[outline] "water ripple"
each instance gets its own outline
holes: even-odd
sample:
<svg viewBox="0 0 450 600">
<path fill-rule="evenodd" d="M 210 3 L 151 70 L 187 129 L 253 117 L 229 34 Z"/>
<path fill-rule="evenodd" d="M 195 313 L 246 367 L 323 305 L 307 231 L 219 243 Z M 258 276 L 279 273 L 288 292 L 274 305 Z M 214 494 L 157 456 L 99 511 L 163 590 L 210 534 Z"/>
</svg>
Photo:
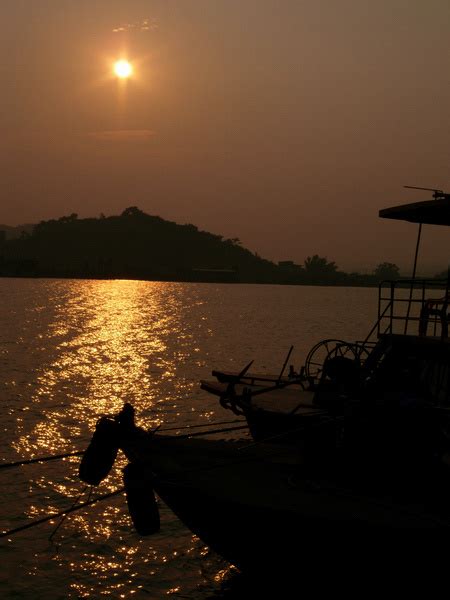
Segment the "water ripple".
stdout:
<svg viewBox="0 0 450 600">
<path fill-rule="evenodd" d="M 97 281 L 1 279 L 0 284 L 3 306 L 0 315 L 0 374 L 4 415 L 0 445 L 0 460 L 9 461 L 84 448 L 99 415 L 117 412 L 127 400 L 137 408 L 138 422 L 147 428 L 163 423 L 185 426 L 229 418 L 212 397 L 200 391 L 197 383 L 215 367 L 239 369 L 254 358 L 257 370 L 279 371 L 291 342 L 297 346 L 293 359 L 299 365 L 311 345 L 323 337 L 362 338 L 368 330 L 376 299 L 374 290 L 202 284 L 181 284 L 133 281 Z M 220 597 L 230 581 L 235 581 L 236 570 L 207 549 L 161 502 L 161 533 L 143 540 L 132 530 L 122 494 L 69 516 L 50 540 L 59 520 L 27 530 L 0 546 L 2 568 L 7 570 L 0 580 L 1 597 L 96 598 L 104 595 L 113 598 L 152 597 L 196 598 Z M 56 463 L 28 466 L 2 473 L 3 485 L 0 495 L 3 531 L 70 506 L 84 489 L 77 477 L 78 460 L 73 458 Z M 103 494 L 121 487 L 124 458 L 120 456 L 115 468 L 94 494 Z M 88 499 L 86 490 L 80 501 Z"/>
</svg>

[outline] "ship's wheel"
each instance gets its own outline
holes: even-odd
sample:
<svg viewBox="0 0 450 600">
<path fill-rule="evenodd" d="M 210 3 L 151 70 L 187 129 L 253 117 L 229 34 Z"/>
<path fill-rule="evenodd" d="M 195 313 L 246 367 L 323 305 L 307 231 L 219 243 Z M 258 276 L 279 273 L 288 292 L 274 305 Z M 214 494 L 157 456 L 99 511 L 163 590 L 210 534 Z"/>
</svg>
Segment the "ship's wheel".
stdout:
<svg viewBox="0 0 450 600">
<path fill-rule="evenodd" d="M 324 368 L 325 363 L 329 360 L 336 357 L 341 357 L 360 362 L 363 362 L 368 355 L 368 352 L 364 346 L 360 344 L 351 343 L 337 339 L 325 339 L 318 343 L 311 349 L 306 358 L 304 372 L 307 379 L 316 384 L 321 378 Z"/>
</svg>

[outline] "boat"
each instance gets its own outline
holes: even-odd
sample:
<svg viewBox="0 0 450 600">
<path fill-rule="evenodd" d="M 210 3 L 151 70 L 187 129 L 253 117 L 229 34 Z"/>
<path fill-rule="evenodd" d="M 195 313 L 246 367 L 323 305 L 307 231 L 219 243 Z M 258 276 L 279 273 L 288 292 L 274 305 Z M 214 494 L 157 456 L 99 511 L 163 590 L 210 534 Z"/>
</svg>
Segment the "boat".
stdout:
<svg viewBox="0 0 450 600">
<path fill-rule="evenodd" d="M 219 440 L 152 434 L 135 426 L 133 408 L 126 404 L 123 411 L 108 423 L 116 430 L 115 443 L 129 461 L 124 473 L 128 507 L 135 528 L 140 535 L 155 534 L 160 528 L 155 492 L 191 531 L 213 550 L 245 573 L 297 573 L 297 568 L 326 567 L 342 562 L 355 568 L 361 558 L 366 565 L 379 551 L 379 543 L 390 542 L 373 564 L 378 568 L 386 560 L 399 560 L 397 553 L 418 552 L 423 541 L 422 534 L 447 530 L 450 526 L 450 474 L 448 465 L 415 464 L 414 473 L 398 461 L 392 462 L 387 473 L 385 467 L 369 468 L 358 460 L 344 463 L 337 459 L 324 463 L 317 459 L 313 466 L 295 446 L 266 443 L 251 444 L 236 440 Z M 91 466 L 82 463 L 82 479 L 89 483 L 93 481 L 86 475 Z"/>
<path fill-rule="evenodd" d="M 413 280 L 380 284 L 378 317 L 365 342 L 328 344 L 328 350 L 313 382 L 302 374 L 304 381 L 291 385 L 281 378 L 245 380 L 247 370 L 210 385 L 221 398 L 235 402 L 237 411 L 243 411 L 251 428 L 251 417 L 265 419 L 268 435 L 253 431 L 254 442 L 202 439 L 196 434 L 169 436 L 143 430 L 134 424 L 134 409 L 128 403 L 118 415 L 101 418 L 80 466 L 80 476 L 86 483 L 97 484 L 108 474 L 120 449 L 130 461 L 123 474 L 130 513 L 137 531 L 144 535 L 156 532 L 160 527 L 155 492 L 194 534 L 226 559 L 243 570 L 295 569 L 313 562 L 368 560 L 375 555 L 374 569 L 384 560 L 412 553 L 423 555 L 421 531 L 446 531 L 450 524 L 450 341 L 448 337 L 449 282 Z M 440 224 L 450 226 L 450 196 L 436 190 L 434 200 L 382 210 L 380 216 L 420 223 Z M 264 406 L 264 397 L 273 400 L 278 393 L 278 405 L 286 404 L 280 433 L 272 421 L 274 411 Z M 372 333 L 377 333 L 377 342 L 370 343 Z M 381 556 L 377 543 L 385 542 Z M 320 350 L 327 350 L 327 344 L 319 343 Z M 285 438 L 282 445 L 273 437 Z"/>
<path fill-rule="evenodd" d="M 450 280 L 420 279 L 415 278 L 422 224 L 449 225 L 449 195 L 439 190 L 433 190 L 433 200 L 389 208 L 380 211 L 380 217 L 404 220 L 419 224 L 419 228 L 412 279 L 381 282 L 378 289 L 378 313 L 376 321 L 363 341 L 349 341 L 334 339 L 321 340 L 311 348 L 302 367 L 297 372 L 291 364 L 287 377 L 284 372 L 292 347 L 279 376 L 248 373 L 248 365 L 241 373 L 214 369 L 211 373 L 216 380 L 200 380 L 201 388 L 211 394 L 218 396 L 223 407 L 246 417 L 251 432 L 255 440 L 273 438 L 283 443 L 292 440 L 291 430 L 299 431 L 317 426 L 313 415 L 321 415 L 325 409 L 331 415 L 343 417 L 350 403 L 358 403 L 364 398 L 376 396 L 378 403 L 398 385 L 402 363 L 405 370 L 409 368 L 424 401 L 435 408 L 445 406 L 449 394 L 447 358 Z M 331 435 L 339 435 L 340 419 L 335 419 L 336 429 Z"/>
<path fill-rule="evenodd" d="M 337 339 L 326 339 L 313 346 L 307 357 L 304 365 L 296 372 L 291 364 L 288 376 L 283 375 L 294 346 L 290 348 L 279 376 L 247 372 L 252 362 L 240 372 L 213 370 L 212 374 L 217 380 L 201 380 L 200 385 L 203 390 L 218 397 L 222 407 L 246 418 L 250 432 L 255 441 L 270 440 L 279 443 L 290 443 L 294 440 L 298 443 L 307 444 L 335 444 L 335 438 L 341 434 L 342 424 L 342 404 L 332 384 L 333 372 L 339 364 L 337 374 L 340 379 L 339 385 L 347 383 L 341 380 L 345 373 L 346 382 L 351 376 L 358 376 L 357 371 L 368 354 L 369 342 L 364 343 L 358 342 L 350 343 Z M 312 435 L 307 434 L 310 428 L 314 429 Z M 340 388 L 341 397 L 345 390 Z"/>
</svg>

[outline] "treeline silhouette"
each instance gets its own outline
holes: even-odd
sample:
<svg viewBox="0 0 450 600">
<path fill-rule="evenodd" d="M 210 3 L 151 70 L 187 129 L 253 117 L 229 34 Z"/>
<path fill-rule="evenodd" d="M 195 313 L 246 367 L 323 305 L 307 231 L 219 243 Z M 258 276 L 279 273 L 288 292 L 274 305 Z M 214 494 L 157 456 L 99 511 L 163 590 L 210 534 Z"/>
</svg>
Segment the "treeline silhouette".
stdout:
<svg viewBox="0 0 450 600">
<path fill-rule="evenodd" d="M 384 262 L 370 275 L 341 272 L 335 263 L 317 255 L 308 257 L 301 266 L 287 260 L 276 265 L 243 247 L 237 238 L 229 239 L 204 231 L 191 224 L 181 225 L 144 213 L 136 207 L 129 207 L 118 216 L 80 219 L 74 214 L 54 220 L 43 221 L 14 238 L 0 230 L 0 276 L 100 278 L 129 278 L 174 281 L 244 282 L 255 283 L 342 285 L 375 285 L 379 280 L 398 277 L 398 266 Z"/>
</svg>

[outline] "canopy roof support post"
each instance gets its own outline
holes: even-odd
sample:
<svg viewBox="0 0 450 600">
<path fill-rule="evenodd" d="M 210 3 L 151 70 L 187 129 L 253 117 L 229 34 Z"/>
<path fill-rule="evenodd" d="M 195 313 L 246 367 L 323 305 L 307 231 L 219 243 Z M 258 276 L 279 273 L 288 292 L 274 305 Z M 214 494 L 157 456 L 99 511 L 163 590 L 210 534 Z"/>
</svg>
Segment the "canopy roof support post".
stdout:
<svg viewBox="0 0 450 600">
<path fill-rule="evenodd" d="M 412 277 L 412 282 L 410 287 L 410 291 L 407 311 L 404 330 L 404 333 L 406 336 L 412 300 L 413 294 L 414 281 L 416 276 L 418 257 L 421 238 L 422 228 L 422 223 L 419 224 L 417 239 L 416 244 L 414 261 Z"/>
</svg>

